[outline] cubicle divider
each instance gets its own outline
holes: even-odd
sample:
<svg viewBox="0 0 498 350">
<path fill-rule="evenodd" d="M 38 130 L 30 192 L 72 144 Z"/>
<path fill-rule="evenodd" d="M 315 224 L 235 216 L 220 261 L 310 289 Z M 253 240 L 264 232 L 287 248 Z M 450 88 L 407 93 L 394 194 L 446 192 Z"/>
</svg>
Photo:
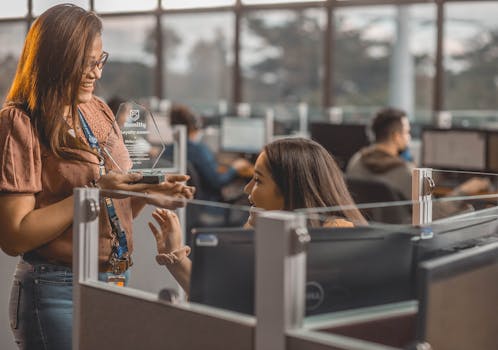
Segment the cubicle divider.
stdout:
<svg viewBox="0 0 498 350">
<path fill-rule="evenodd" d="M 418 319 L 417 264 L 438 256 L 451 254 L 468 246 L 484 245 L 496 239 L 498 223 L 497 195 L 434 198 L 430 192 L 420 193 L 431 197 L 394 203 L 360 204 L 347 207 L 316 208 L 291 212 L 264 212 L 257 209 L 191 200 L 180 203 L 170 198 L 131 193 L 102 193 L 97 189 L 77 189 L 75 193 L 74 288 L 74 327 L 73 348 L 77 350 L 116 347 L 123 349 L 219 349 L 225 347 L 244 349 L 298 350 L 303 349 L 356 349 L 375 350 L 404 349 L 418 342 Z M 215 215 L 223 211 L 224 222 L 215 221 L 215 227 L 197 228 L 191 239 L 193 266 L 189 282 L 190 302 L 175 299 L 170 293 L 110 285 L 98 280 L 98 233 L 101 197 L 114 195 L 141 197 L 151 203 L 150 210 L 180 206 L 198 206 L 200 215 Z M 451 211 L 441 218 L 395 225 L 363 220 L 357 213 L 377 208 L 407 208 L 411 211 L 440 206 L 459 208 L 461 202 L 469 203 L 482 199 L 495 204 L 488 207 Z M 151 279 L 167 279 L 168 270 L 151 271 Z M 240 229 L 240 223 L 247 219 L 256 229 Z M 155 257 L 134 255 L 136 261 Z M 135 236 L 148 235 L 152 237 L 150 232 L 135 232 Z M 150 217 L 144 220 L 155 221 Z"/>
<path fill-rule="evenodd" d="M 148 349 L 219 349 L 229 344 L 236 344 L 239 349 L 253 349 L 255 321 L 252 317 L 199 305 L 180 302 L 174 304 L 169 300 L 160 298 L 159 294 L 133 288 L 116 286 L 98 280 L 98 232 L 99 222 L 102 218 L 100 211 L 101 196 L 110 196 L 114 193 L 102 193 L 97 189 L 75 189 L 75 232 L 73 268 L 74 272 L 74 294 L 73 349 L 99 349 L 109 347 L 117 347 L 123 349 L 134 349 L 141 347 Z M 132 193 L 120 192 L 114 194 L 121 195 L 137 196 L 150 201 L 154 200 L 158 207 L 171 207 L 173 198 L 160 198 Z M 165 268 L 156 278 L 165 280 L 168 272 Z M 149 231 L 134 234 L 153 235 Z M 154 255 L 145 258 L 154 259 Z"/>
</svg>

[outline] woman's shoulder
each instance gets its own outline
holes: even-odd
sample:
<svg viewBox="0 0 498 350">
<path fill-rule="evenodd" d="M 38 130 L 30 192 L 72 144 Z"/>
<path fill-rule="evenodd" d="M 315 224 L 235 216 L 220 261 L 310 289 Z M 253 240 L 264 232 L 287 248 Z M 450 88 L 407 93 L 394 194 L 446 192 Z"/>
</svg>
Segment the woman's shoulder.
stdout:
<svg viewBox="0 0 498 350">
<path fill-rule="evenodd" d="M 326 220 L 323 226 L 324 227 L 329 227 L 344 228 L 353 227 L 356 225 L 352 224 L 354 223 L 343 218 L 335 217 L 336 218 L 331 218 Z"/>
<path fill-rule="evenodd" d="M 5 122 L 11 122 L 15 120 L 22 122 L 28 123 L 30 126 L 31 122 L 31 121 L 29 116 L 27 112 L 18 106 L 17 106 L 13 104 L 6 104 L 1 108 L 0 112 L 0 116 L 2 123 Z"/>
<path fill-rule="evenodd" d="M 19 107 L 14 105 L 4 105 L 0 112 L 0 130 L 2 135 L 10 134 L 14 134 L 27 135 L 35 134 L 34 127 L 28 114 L 26 111 Z"/>
</svg>

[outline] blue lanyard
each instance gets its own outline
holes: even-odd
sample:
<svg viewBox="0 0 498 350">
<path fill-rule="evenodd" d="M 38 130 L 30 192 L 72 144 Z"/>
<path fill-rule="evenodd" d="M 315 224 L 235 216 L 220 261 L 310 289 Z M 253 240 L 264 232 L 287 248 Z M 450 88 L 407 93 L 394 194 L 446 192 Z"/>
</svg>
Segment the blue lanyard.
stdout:
<svg viewBox="0 0 498 350">
<path fill-rule="evenodd" d="M 119 219 L 116 213 L 115 207 L 111 198 L 105 197 L 104 199 L 106 206 L 112 230 L 117 239 L 117 244 L 113 244 L 112 251 L 112 256 L 120 260 L 128 258 L 128 248 L 126 234 L 120 223 Z M 81 124 L 86 138 L 91 148 L 97 152 L 99 157 L 99 172 L 100 176 L 105 175 L 106 171 L 101 149 L 97 139 L 94 135 L 84 116 L 80 110 L 78 109 Z"/>
</svg>

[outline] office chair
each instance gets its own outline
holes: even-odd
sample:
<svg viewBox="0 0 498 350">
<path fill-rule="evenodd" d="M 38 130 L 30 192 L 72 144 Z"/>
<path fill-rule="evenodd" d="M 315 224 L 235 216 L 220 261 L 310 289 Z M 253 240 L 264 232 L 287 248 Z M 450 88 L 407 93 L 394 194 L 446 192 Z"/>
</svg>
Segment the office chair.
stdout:
<svg viewBox="0 0 498 350">
<path fill-rule="evenodd" d="M 399 201 L 406 200 L 401 193 L 386 183 L 381 181 L 356 178 L 346 176 L 345 180 L 349 190 L 356 204 L 387 202 Z M 411 223 L 411 206 L 406 206 L 399 206 L 385 207 L 362 209 L 361 211 L 367 220 L 380 223 L 399 224 Z"/>
<path fill-rule="evenodd" d="M 245 212 L 218 207 L 195 204 L 189 204 L 186 209 L 187 227 L 186 226 L 187 238 L 187 242 L 189 242 L 192 228 L 204 227 L 235 227 L 242 226 L 247 219 L 247 216 Z M 205 200 L 225 203 L 228 204 L 235 204 L 246 205 L 247 197 L 243 192 L 235 195 L 228 196 L 224 196 L 222 191 L 220 190 L 218 198 L 214 198 L 213 194 L 209 195 L 205 191 L 202 179 L 196 168 L 191 162 L 187 162 L 186 171 L 190 178 L 187 182 L 188 185 L 196 187 L 195 199 Z"/>
</svg>

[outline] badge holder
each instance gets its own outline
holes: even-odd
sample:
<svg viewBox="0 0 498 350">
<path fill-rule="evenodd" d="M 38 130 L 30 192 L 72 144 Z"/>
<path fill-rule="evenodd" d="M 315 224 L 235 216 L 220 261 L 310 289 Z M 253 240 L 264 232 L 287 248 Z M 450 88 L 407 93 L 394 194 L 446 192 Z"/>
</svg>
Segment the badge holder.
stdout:
<svg viewBox="0 0 498 350">
<path fill-rule="evenodd" d="M 107 283 L 110 284 L 115 285 L 120 287 L 124 287 L 125 285 L 126 277 L 123 275 L 109 275 L 107 278 Z"/>
</svg>

